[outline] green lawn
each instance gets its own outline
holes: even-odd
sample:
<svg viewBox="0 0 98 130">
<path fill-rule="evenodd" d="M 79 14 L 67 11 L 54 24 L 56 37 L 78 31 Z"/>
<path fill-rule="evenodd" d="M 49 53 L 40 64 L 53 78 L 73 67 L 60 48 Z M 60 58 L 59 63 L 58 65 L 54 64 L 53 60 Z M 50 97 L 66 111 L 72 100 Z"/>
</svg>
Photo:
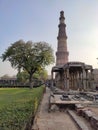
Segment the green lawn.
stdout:
<svg viewBox="0 0 98 130">
<path fill-rule="evenodd" d="M 39 103 L 43 94 L 43 87 L 39 87 L 39 88 L 30 89 L 26 88 L 0 88 L 0 130 L 24 130 L 25 127 L 27 123 L 31 121 L 32 115 L 33 117 L 37 109 Z"/>
</svg>

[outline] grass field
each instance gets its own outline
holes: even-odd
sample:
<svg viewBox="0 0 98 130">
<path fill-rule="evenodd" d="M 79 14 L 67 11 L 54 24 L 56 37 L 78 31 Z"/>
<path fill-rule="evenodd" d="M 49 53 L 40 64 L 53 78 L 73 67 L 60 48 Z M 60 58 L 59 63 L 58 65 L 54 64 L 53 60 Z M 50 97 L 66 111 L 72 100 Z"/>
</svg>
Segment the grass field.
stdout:
<svg viewBox="0 0 98 130">
<path fill-rule="evenodd" d="M 32 118 L 32 115 L 33 117 L 37 109 L 39 103 L 43 94 L 43 87 L 38 87 L 40 88 L 35 88 L 31 90 L 32 89 L 24 88 L 0 88 L 0 130 L 24 130 L 25 127 L 28 122 L 31 122 Z"/>
</svg>

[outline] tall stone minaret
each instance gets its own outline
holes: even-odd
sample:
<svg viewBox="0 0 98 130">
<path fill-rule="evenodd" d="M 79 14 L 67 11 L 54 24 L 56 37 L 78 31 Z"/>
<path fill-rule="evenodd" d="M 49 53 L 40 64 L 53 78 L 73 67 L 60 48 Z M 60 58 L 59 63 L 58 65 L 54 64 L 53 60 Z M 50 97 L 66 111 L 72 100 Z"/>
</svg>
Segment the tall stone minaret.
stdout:
<svg viewBox="0 0 98 130">
<path fill-rule="evenodd" d="M 56 64 L 57 66 L 66 64 L 68 61 L 68 56 L 69 54 L 67 50 L 67 42 L 66 29 L 66 25 L 64 21 L 65 19 L 64 15 L 64 11 L 61 11 L 60 14 L 60 19 L 59 17 L 60 24 L 58 25 L 59 29 L 57 40 L 58 40 L 58 45 L 56 55 Z"/>
</svg>

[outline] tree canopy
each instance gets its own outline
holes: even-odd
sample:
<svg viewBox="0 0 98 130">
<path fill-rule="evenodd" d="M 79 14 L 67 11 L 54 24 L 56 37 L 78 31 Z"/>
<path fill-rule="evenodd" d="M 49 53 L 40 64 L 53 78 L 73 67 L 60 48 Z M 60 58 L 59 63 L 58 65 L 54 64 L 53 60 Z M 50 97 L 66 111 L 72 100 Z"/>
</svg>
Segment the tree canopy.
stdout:
<svg viewBox="0 0 98 130">
<path fill-rule="evenodd" d="M 33 75 L 35 72 L 40 70 L 46 66 L 52 64 L 54 61 L 53 49 L 51 47 L 48 43 L 44 42 L 38 42 L 34 43 L 31 41 L 26 42 L 26 43 L 22 40 L 18 40 L 20 41 L 17 41 L 9 46 L 2 55 L 2 57 L 1 55 L 2 61 L 8 61 L 10 62 L 12 67 L 18 69 L 19 71 L 21 70 L 25 70 L 29 75 L 29 80 L 31 89 L 33 87 L 32 83 L 32 79 Z"/>
</svg>

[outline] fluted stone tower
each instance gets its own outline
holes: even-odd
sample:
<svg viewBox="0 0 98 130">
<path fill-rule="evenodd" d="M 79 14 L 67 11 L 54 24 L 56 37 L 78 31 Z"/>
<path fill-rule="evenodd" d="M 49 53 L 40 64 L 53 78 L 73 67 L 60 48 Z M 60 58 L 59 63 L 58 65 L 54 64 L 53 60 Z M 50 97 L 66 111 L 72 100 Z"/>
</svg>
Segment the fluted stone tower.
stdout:
<svg viewBox="0 0 98 130">
<path fill-rule="evenodd" d="M 69 54 L 67 50 L 67 42 L 66 29 L 66 25 L 64 21 L 65 21 L 64 12 L 65 11 L 61 11 L 60 14 L 60 19 L 59 17 L 60 24 L 58 25 L 59 29 L 57 40 L 58 40 L 58 45 L 56 55 L 56 64 L 57 66 L 66 64 L 68 61 L 68 56 Z"/>
</svg>

